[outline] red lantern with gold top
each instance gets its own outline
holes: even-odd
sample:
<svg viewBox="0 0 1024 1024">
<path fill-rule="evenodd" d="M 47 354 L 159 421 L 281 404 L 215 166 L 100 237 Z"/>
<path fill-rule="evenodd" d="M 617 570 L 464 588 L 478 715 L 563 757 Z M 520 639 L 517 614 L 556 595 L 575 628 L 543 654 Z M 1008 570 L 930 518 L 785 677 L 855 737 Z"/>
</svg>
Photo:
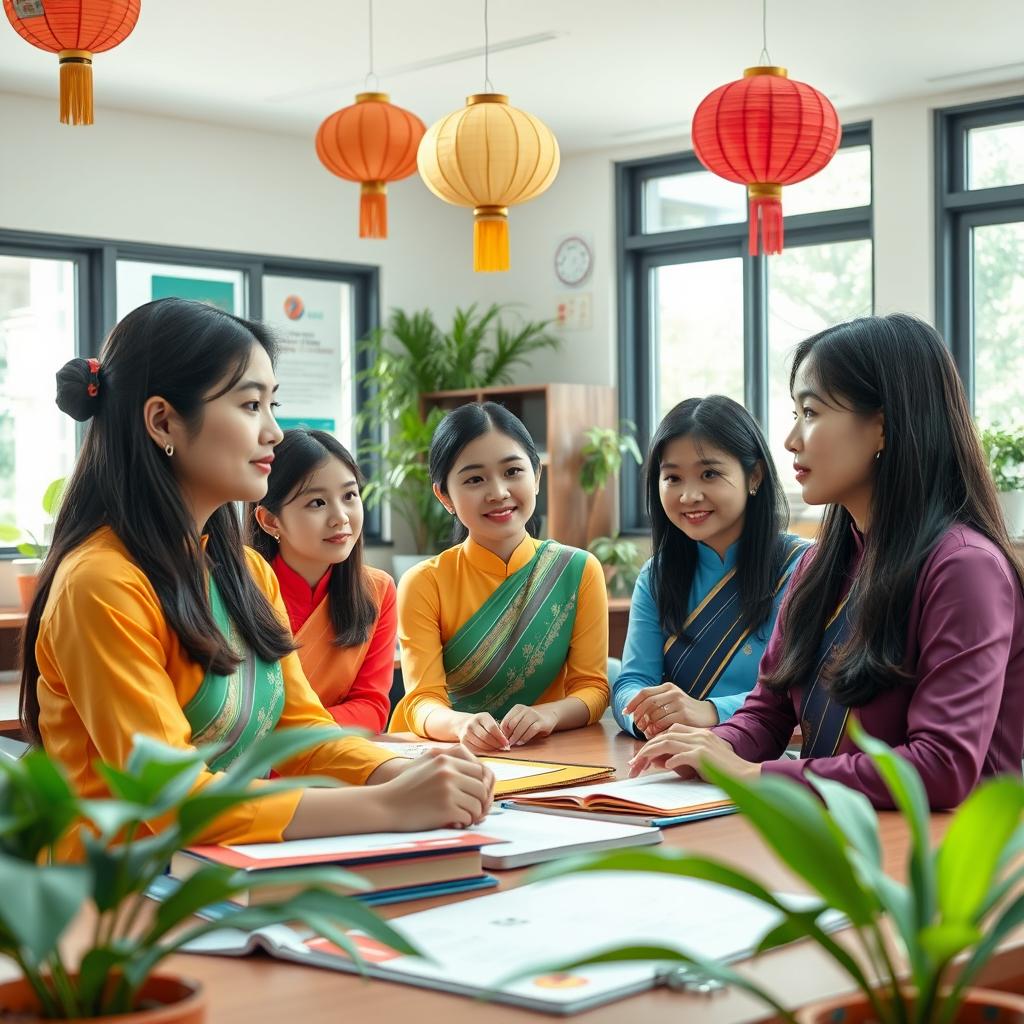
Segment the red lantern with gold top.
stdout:
<svg viewBox="0 0 1024 1024">
<path fill-rule="evenodd" d="M 774 66 L 747 67 L 743 78 L 716 89 L 701 102 L 693 117 L 691 136 L 694 151 L 705 168 L 728 180 L 747 185 L 749 204 L 749 252 L 757 255 L 759 226 L 762 251 L 773 255 L 783 251 L 782 187 L 805 180 L 824 168 L 835 154 L 842 134 L 837 112 L 827 97 L 811 86 L 788 78 L 786 68 Z"/>
<path fill-rule="evenodd" d="M 116 47 L 133 31 L 139 16 L 141 0 L 3 0 L 4 9 L 11 24 L 21 37 L 38 48 L 58 54 L 60 73 L 60 122 L 76 124 L 93 124 L 92 55 Z"/>
<path fill-rule="evenodd" d="M 390 103 L 388 93 L 365 92 L 357 95 L 355 104 L 337 111 L 321 124 L 316 137 L 316 149 L 319 159 L 329 171 L 347 180 L 361 182 L 360 218 L 359 237 L 387 238 L 387 182 L 401 180 L 417 170 L 417 148 L 425 131 L 424 123 L 409 111 Z"/>
</svg>

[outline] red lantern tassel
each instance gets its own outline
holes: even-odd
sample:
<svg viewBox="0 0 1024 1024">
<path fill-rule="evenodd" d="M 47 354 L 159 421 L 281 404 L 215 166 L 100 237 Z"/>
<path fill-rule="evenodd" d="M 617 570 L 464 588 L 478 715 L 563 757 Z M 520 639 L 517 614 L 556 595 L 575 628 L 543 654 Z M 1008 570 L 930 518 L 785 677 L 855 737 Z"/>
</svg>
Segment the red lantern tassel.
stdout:
<svg viewBox="0 0 1024 1024">
<path fill-rule="evenodd" d="M 387 220 L 387 198 L 386 194 L 387 184 L 383 181 L 370 181 L 361 183 L 359 238 L 387 238 L 388 225 Z"/>
<path fill-rule="evenodd" d="M 784 235 L 781 199 L 781 186 L 773 184 L 762 184 L 748 185 L 749 207 L 749 251 L 752 256 L 758 254 L 758 232 L 760 231 L 761 251 L 765 254 L 778 254 L 782 252 Z"/>
<path fill-rule="evenodd" d="M 67 49 L 59 52 L 60 93 L 59 97 L 60 123 L 81 124 L 91 125 L 94 121 L 93 89 L 91 51 Z"/>
</svg>

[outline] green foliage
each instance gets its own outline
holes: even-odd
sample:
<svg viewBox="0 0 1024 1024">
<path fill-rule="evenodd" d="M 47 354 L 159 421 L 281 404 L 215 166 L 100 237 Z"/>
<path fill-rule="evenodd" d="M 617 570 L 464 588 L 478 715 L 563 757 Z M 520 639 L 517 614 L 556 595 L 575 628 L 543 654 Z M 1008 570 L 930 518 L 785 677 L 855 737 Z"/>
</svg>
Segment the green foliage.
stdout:
<svg viewBox="0 0 1024 1024">
<path fill-rule="evenodd" d="M 766 775 L 746 784 L 707 766 L 707 779 L 724 789 L 748 822 L 781 862 L 807 885 L 818 901 L 813 910 L 791 910 L 744 872 L 714 860 L 673 851 L 627 850 L 555 863 L 534 874 L 535 879 L 579 871 L 648 871 L 703 879 L 744 894 L 776 910 L 780 923 L 759 942 L 758 954 L 795 939 L 810 938 L 852 981 L 870 1004 L 879 1024 L 951 1024 L 967 989 L 1004 937 L 1024 922 L 1023 868 L 1018 857 L 1024 850 L 1024 780 L 1006 777 L 982 783 L 955 813 L 943 840 L 932 849 L 928 799 L 917 771 L 883 742 L 868 737 L 851 718 L 851 736 L 874 763 L 909 831 L 910 843 L 903 881 L 890 877 L 883 870 L 878 817 L 863 793 L 807 773 L 820 799 L 792 780 Z M 711 978 L 737 985 L 758 997 L 790 1023 L 795 1018 L 755 982 L 720 964 L 712 963 L 685 949 L 646 949 L 620 947 L 602 951 L 587 960 L 548 966 L 559 971 L 585 963 L 635 959 L 675 960 Z M 828 907 L 842 912 L 851 923 L 856 941 L 839 945 L 817 922 Z M 893 939 L 886 936 L 879 923 L 888 915 Z M 909 966 L 909 978 L 902 977 L 895 966 L 902 961 Z M 963 955 L 963 967 L 953 972 L 952 961 Z M 894 942 L 902 956 L 893 957 Z"/>
<path fill-rule="evenodd" d="M 581 487 L 585 493 L 592 494 L 604 487 L 620 470 L 624 456 L 629 455 L 640 465 L 643 460 L 635 439 L 635 424 L 628 420 L 623 420 L 619 430 L 595 426 L 585 432 L 587 441 L 581 450 Z"/>
<path fill-rule="evenodd" d="M 981 430 L 981 440 L 988 464 L 998 491 L 1005 492 L 1024 490 L 1024 429 L 1007 430 L 996 425 Z"/>
<path fill-rule="evenodd" d="M 616 534 L 612 536 L 603 536 L 592 539 L 587 549 L 594 553 L 603 566 L 609 569 L 607 585 L 610 596 L 631 596 L 638 576 L 643 564 L 643 559 L 635 543 Z"/>
<path fill-rule="evenodd" d="M 184 944 L 225 924 L 191 920 L 196 910 L 253 889 L 283 884 L 283 872 L 267 872 L 255 879 L 225 866 L 210 865 L 190 876 L 151 916 L 142 914 L 148 887 L 163 873 L 173 854 L 194 842 L 211 822 L 234 806 L 289 789 L 331 783 L 322 779 L 277 779 L 253 788 L 250 784 L 270 768 L 306 748 L 339 736 L 338 728 L 278 730 L 260 739 L 221 776 L 193 794 L 192 787 L 213 751 L 182 751 L 139 736 L 124 768 L 99 766 L 112 796 L 105 800 L 78 799 L 61 771 L 42 750 L 33 750 L 16 762 L 0 757 L 0 953 L 12 957 L 38 997 L 46 1018 L 94 1017 L 127 1012 L 134 1007 L 139 989 L 161 961 Z M 359 960 L 344 929 L 356 928 L 401 952 L 418 955 L 408 942 L 360 902 L 332 891 L 335 886 L 368 887 L 362 879 L 335 868 L 319 866 L 287 871 L 287 882 L 304 888 L 291 898 L 241 909 L 230 918 L 232 927 L 255 928 L 296 920 L 351 952 Z M 90 905 L 96 919 L 90 943 L 73 975 L 59 949 L 62 937 L 83 908 Z M 83 863 L 55 864 L 56 843 L 80 823 L 85 855 Z M 163 827 L 153 835 L 144 825 L 158 819 Z"/>
<path fill-rule="evenodd" d="M 418 554 L 439 551 L 447 545 L 451 527 L 450 518 L 433 495 L 427 469 L 427 455 L 433 431 L 444 412 L 431 409 L 425 420 L 421 412 L 421 395 L 455 389 L 477 390 L 511 382 L 514 367 L 529 364 L 529 356 L 543 349 L 557 349 L 561 340 L 547 331 L 550 321 L 522 321 L 510 327 L 502 318 L 508 307 L 494 304 L 479 312 L 475 304 L 455 311 L 450 329 L 443 332 L 428 309 L 410 314 L 398 309 L 392 310 L 387 326 L 372 333 L 359 347 L 369 365 L 356 378 L 370 387 L 370 397 L 357 416 L 357 428 L 372 424 L 388 431 L 384 443 L 365 447 L 360 454 L 378 457 L 385 466 L 382 475 L 368 486 L 363 497 L 369 506 L 387 501 L 393 512 L 409 526 Z"/>
<path fill-rule="evenodd" d="M 11 523 L 0 523 L 0 543 L 7 544 L 16 543 L 17 550 L 23 557 L 41 559 L 45 556 L 48 545 L 39 541 L 33 532 Z M 45 514 L 52 520 L 56 515 L 66 484 L 65 477 L 54 479 L 47 487 L 41 501 L 41 506 Z"/>
</svg>

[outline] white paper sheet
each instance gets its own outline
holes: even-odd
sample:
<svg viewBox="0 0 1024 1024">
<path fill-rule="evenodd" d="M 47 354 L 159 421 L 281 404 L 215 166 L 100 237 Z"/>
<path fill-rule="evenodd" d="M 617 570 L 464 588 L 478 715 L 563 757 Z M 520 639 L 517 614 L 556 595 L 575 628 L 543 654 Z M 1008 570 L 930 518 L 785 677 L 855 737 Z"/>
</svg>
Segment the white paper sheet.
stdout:
<svg viewBox="0 0 1024 1024">
<path fill-rule="evenodd" d="M 717 787 L 694 780 L 683 780 L 673 772 L 669 771 L 617 781 L 543 791 L 524 795 L 521 799 L 556 798 L 554 797 L 608 795 L 636 801 L 658 810 L 668 810 L 676 808 L 686 808 L 728 799 L 727 794 Z"/>
</svg>

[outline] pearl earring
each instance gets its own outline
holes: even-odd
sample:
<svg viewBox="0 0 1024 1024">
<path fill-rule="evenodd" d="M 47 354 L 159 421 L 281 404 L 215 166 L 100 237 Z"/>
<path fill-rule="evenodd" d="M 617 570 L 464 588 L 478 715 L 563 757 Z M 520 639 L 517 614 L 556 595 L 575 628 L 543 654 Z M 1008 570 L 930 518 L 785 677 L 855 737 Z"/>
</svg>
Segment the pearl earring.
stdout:
<svg viewBox="0 0 1024 1024">
<path fill-rule="evenodd" d="M 749 490 L 749 494 L 750 496 L 754 496 L 757 494 L 757 490 L 758 489 L 754 488 Z"/>
<path fill-rule="evenodd" d="M 881 450 L 876 451 L 876 452 L 874 457 L 876 461 L 881 459 Z"/>
</svg>

